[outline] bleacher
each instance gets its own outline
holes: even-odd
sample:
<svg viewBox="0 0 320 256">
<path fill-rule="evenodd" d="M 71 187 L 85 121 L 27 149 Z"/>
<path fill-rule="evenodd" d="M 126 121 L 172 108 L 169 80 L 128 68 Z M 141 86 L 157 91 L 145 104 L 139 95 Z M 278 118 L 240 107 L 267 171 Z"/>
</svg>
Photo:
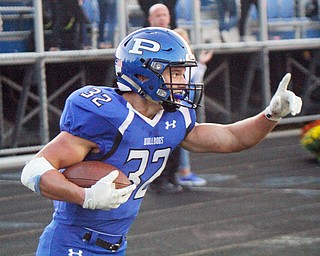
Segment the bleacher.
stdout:
<svg viewBox="0 0 320 256">
<path fill-rule="evenodd" d="M 320 19 L 314 20 L 306 17 L 304 8 L 301 4 L 305 1 L 285 0 L 267 0 L 267 15 L 269 39 L 317 38 L 320 37 Z M 30 43 L 33 39 L 32 36 L 34 11 L 32 5 L 32 0 L 0 0 L 0 13 L 3 21 L 2 30 L 0 33 L 0 53 L 19 52 L 25 52 L 30 50 Z M 177 15 L 177 25 L 188 30 L 191 38 L 191 42 L 219 42 L 218 19 L 218 15 L 215 0 L 200 0 L 200 9 L 199 24 L 196 24 L 196 14 L 194 6 L 194 0 L 179 0 L 176 7 Z M 126 10 L 128 18 L 127 33 L 131 32 L 143 26 L 143 14 L 136 0 L 127 0 Z M 248 34 L 253 35 L 258 41 L 259 37 L 259 14 L 256 8 L 252 6 L 248 23 Z M 197 34 L 194 29 L 197 25 L 200 30 L 201 39 L 195 38 Z M 240 1 L 237 1 L 239 13 L 240 11 Z M 115 36 L 119 36 L 118 32 Z"/>
<path fill-rule="evenodd" d="M 178 26 L 185 29 L 189 32 L 191 41 L 192 42 L 200 41 L 201 42 L 219 42 L 220 38 L 218 28 L 218 15 L 215 0 L 202 0 L 199 2 L 200 6 L 199 7 L 200 11 L 199 20 L 199 24 L 196 24 L 196 20 L 195 18 L 196 14 L 193 0 L 177 0 L 176 11 L 177 22 Z M 199 34 L 200 38 L 196 38 L 197 34 L 194 28 L 196 27 L 201 30 Z"/>
<path fill-rule="evenodd" d="M 285 0 L 267 0 L 267 13 L 268 39 L 273 40 L 286 39 L 309 38 L 316 38 L 320 37 L 320 18 L 313 20 L 305 16 L 305 1 Z M 259 36 L 258 33 L 260 29 L 258 19 L 259 21 L 259 15 L 258 11 L 254 5 L 252 5 L 250 12 L 248 33 L 254 34 L 258 40 Z"/>
<path fill-rule="evenodd" d="M 26 124 L 36 117 L 39 128 L 36 145 L 41 145 L 48 140 L 49 119 L 53 118 L 47 113 L 58 116 L 61 110 L 56 106 L 54 101 L 58 99 L 62 100 L 71 86 L 78 86 L 86 83 L 87 77 L 95 82 L 109 81 L 114 57 L 114 49 L 96 49 L 76 51 L 38 52 L 29 51 L 28 42 L 33 39 L 32 33 L 34 25 L 37 29 L 38 22 L 34 24 L 35 13 L 33 4 L 40 3 L 35 0 L 0 0 L 0 13 L 3 20 L 3 30 L 0 34 L 0 155 L 9 154 L 23 150 L 21 146 L 30 146 L 30 142 L 22 144 L 19 138 L 24 136 L 21 132 Z M 199 0 L 200 7 L 194 6 L 194 0 L 178 0 L 177 25 L 190 31 L 192 46 L 195 52 L 202 50 L 214 50 L 214 58 L 206 78 L 208 84 L 223 87 L 224 95 L 212 96 L 226 102 L 220 106 L 213 101 L 206 100 L 206 104 L 212 103 L 209 108 L 221 111 L 228 116 L 228 121 L 232 121 L 246 111 L 252 87 L 260 87 L 261 99 L 262 104 L 269 100 L 270 80 L 281 74 L 270 74 L 269 69 L 271 54 L 276 51 L 282 59 L 281 51 L 285 52 L 283 58 L 287 65 L 279 65 L 279 73 L 290 71 L 291 67 L 298 68 L 302 78 L 310 77 L 306 85 L 319 84 L 318 74 L 316 68 L 320 65 L 316 58 L 319 54 L 320 46 L 319 21 L 306 18 L 303 14 L 283 3 L 290 0 L 276 0 L 282 2 L 280 6 L 276 8 L 276 12 L 268 8 L 267 13 L 267 18 L 268 31 L 270 38 L 293 39 L 291 40 L 270 40 L 260 41 L 255 37 L 255 41 L 230 43 L 214 42 L 215 33 L 218 29 L 216 4 L 215 0 Z M 120 0 L 118 1 L 126 11 L 117 13 L 120 20 L 126 22 L 126 32 L 128 33 L 143 26 L 142 21 L 143 15 L 137 0 Z M 305 51 L 306 49 L 311 52 L 310 67 L 300 63 L 290 51 Z M 257 34 L 259 14 L 253 10 L 250 16 L 248 33 Z M 240 109 L 234 110 L 232 94 L 235 90 L 238 102 L 242 95 Z M 57 78 L 53 76 L 59 76 L 61 83 L 55 84 L 59 90 L 46 92 L 47 88 L 52 90 L 52 85 Z M 237 70 L 233 70 L 232 58 L 236 55 Z M 118 28 L 116 42 L 125 34 Z M 211 97 L 210 90 L 217 94 L 217 90 L 207 87 L 206 94 Z M 12 100 L 11 94 L 17 98 L 9 104 L 5 105 L 4 100 Z M 61 73 L 47 72 L 51 65 L 53 71 L 61 69 Z M 8 113 L 4 106 L 10 106 L 14 114 Z M 3 121 L 9 115 L 11 119 L 9 124 Z M 3 90 L 10 91 L 10 95 L 1 94 Z M 68 62 L 68 71 L 61 68 Z M 258 66 L 258 76 L 255 80 L 255 70 Z M 26 109 L 27 103 L 31 99 L 31 107 Z M 241 73 L 235 80 L 234 73 Z M 267 3 L 275 3 L 275 0 L 267 0 Z M 69 71 L 74 64 L 74 73 Z M 250 59 L 246 62 L 242 62 L 246 58 Z"/>
<path fill-rule="evenodd" d="M 282 39 L 305 38 L 320 38 L 320 18 L 315 20 L 305 16 L 305 1 L 285 0 L 267 0 L 267 22 L 269 39 Z M 218 17 L 216 2 L 215 0 L 200 0 L 200 16 L 201 42 L 219 42 Z M 192 30 L 195 25 L 193 2 L 193 0 L 179 0 L 176 7 L 177 15 L 177 22 L 179 26 L 185 28 L 190 32 L 192 41 L 195 42 L 194 34 Z M 248 24 L 247 35 L 253 35 L 255 40 L 259 40 L 259 15 L 258 11 L 254 5 L 251 5 L 250 15 L 248 19 Z M 240 1 L 236 1 L 239 15 L 240 15 Z"/>
<path fill-rule="evenodd" d="M 31 38 L 31 32 L 33 29 L 33 12 L 32 1 L 28 0 L 0 0 L 0 12 L 3 24 L 2 25 L 2 30 L 0 33 L 0 53 L 21 52 L 25 52 L 29 50 L 29 46 Z"/>
</svg>

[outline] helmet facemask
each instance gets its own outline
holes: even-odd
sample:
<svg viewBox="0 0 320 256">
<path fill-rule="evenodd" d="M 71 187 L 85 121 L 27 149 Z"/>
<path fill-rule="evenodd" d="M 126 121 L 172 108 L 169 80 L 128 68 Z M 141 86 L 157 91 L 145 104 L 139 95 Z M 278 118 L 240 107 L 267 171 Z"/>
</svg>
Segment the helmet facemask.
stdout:
<svg viewBox="0 0 320 256">
<path fill-rule="evenodd" d="M 191 83 L 191 68 L 193 67 L 186 67 L 185 77 L 186 81 L 186 83 L 174 83 L 172 79 L 172 77 L 171 66 L 169 67 L 170 71 L 170 82 L 167 82 L 162 85 L 170 92 L 170 97 L 165 100 L 163 100 L 166 104 L 164 105 L 171 104 L 175 105 L 177 109 L 181 106 L 194 109 L 198 107 L 200 103 L 202 97 L 203 89 L 203 84 L 197 84 Z"/>
<path fill-rule="evenodd" d="M 196 63 L 172 63 L 161 60 L 154 60 L 152 61 L 148 60 L 144 66 L 152 71 L 161 81 L 157 91 L 155 92 L 157 96 L 161 101 L 161 104 L 166 111 L 173 112 L 177 110 L 181 106 L 194 109 L 198 107 L 200 103 L 202 97 L 203 89 L 203 83 L 191 83 L 191 68 L 196 66 Z M 172 74 L 172 68 L 177 67 L 185 68 L 186 70 L 184 75 L 185 79 L 185 83 L 179 83 L 174 81 Z M 168 82 L 164 80 L 163 73 L 166 68 L 170 69 L 169 70 L 170 78 Z"/>
</svg>

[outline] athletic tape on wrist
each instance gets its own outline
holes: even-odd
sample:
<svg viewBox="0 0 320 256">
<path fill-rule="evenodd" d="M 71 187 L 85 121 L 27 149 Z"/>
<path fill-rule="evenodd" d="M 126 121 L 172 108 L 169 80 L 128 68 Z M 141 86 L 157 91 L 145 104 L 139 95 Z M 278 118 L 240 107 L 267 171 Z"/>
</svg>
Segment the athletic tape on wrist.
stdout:
<svg viewBox="0 0 320 256">
<path fill-rule="evenodd" d="M 40 193 L 40 187 L 39 189 L 41 175 L 50 170 L 55 169 L 44 157 L 39 157 L 41 158 L 37 158 L 33 159 L 26 164 L 22 171 L 21 180 L 22 184 L 24 185 L 33 191 L 37 193 Z"/>
</svg>

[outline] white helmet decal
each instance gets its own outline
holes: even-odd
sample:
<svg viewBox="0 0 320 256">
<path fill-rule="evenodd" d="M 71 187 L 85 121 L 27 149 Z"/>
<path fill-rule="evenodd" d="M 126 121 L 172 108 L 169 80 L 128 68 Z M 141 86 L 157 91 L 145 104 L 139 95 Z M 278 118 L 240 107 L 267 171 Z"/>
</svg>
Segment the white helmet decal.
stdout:
<svg viewBox="0 0 320 256">
<path fill-rule="evenodd" d="M 153 52 L 158 52 L 160 49 L 161 48 L 159 43 L 155 41 L 150 40 L 142 38 L 134 38 L 134 44 L 132 49 L 128 51 L 130 52 L 128 53 L 139 54 L 143 54 L 142 49 Z"/>
</svg>

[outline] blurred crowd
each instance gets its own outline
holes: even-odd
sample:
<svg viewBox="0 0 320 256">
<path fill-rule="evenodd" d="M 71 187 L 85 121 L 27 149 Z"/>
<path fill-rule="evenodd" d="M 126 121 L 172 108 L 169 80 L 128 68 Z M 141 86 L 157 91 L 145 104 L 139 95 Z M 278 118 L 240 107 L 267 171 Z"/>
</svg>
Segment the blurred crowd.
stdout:
<svg viewBox="0 0 320 256">
<path fill-rule="evenodd" d="M 46 49 L 51 50 L 84 49 L 97 48 L 102 49 L 109 48 L 113 48 L 115 44 L 117 20 L 117 8 L 118 1 L 114 0 L 43 0 L 45 29 L 53 32 L 46 36 Z M 209 4 L 204 2 L 214 3 L 216 10 L 219 35 L 219 41 L 223 42 L 246 41 L 249 36 L 246 31 L 248 18 L 253 8 L 258 16 L 258 0 L 216 0 L 214 1 L 202 0 L 200 4 Z M 137 0 L 135 5 L 139 5 L 143 17 L 140 17 L 140 26 L 150 26 L 148 19 L 150 6 L 160 2 L 168 7 L 171 19 L 169 27 L 172 29 L 179 27 L 177 15 L 181 16 L 183 11 L 181 6 L 191 14 L 193 6 L 193 0 L 164 0 L 160 1 L 154 0 Z M 314 20 L 319 20 L 318 0 L 309 0 L 305 2 L 305 16 Z M 275 1 L 270 1 L 269 5 L 276 7 Z M 268 13 L 270 8 L 268 6 Z"/>
</svg>

